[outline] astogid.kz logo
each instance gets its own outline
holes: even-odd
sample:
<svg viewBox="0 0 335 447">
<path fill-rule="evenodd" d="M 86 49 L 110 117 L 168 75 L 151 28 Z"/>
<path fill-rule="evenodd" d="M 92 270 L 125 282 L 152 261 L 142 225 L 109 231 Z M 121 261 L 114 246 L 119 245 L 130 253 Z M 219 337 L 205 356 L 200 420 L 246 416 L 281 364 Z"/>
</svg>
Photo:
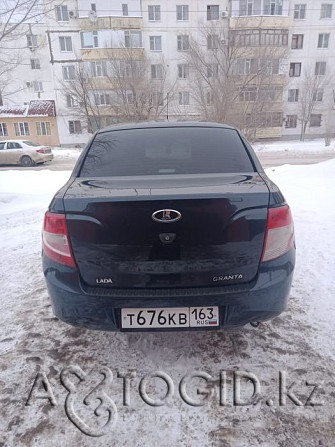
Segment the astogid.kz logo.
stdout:
<svg viewBox="0 0 335 447">
<path fill-rule="evenodd" d="M 197 407 L 217 402 L 219 406 L 252 406 L 259 404 L 263 407 L 284 406 L 289 404 L 301 407 L 313 407 L 323 405 L 319 398 L 320 385 L 303 380 L 302 383 L 305 388 L 305 392 L 298 390 L 299 398 L 296 393 L 298 386 L 295 382 L 288 383 L 286 371 L 279 371 L 277 391 L 261 393 L 261 382 L 254 373 L 243 371 L 219 371 L 218 379 L 203 371 L 194 371 L 183 376 L 176 387 L 172 378 L 166 373 L 162 371 L 156 371 L 139 378 L 135 370 L 131 370 L 126 373 L 116 372 L 116 379 L 122 379 L 122 389 L 121 406 L 128 408 L 131 404 L 131 392 L 137 390 L 141 401 L 152 408 L 170 404 L 175 395 L 175 389 L 178 389 L 179 395 L 183 402 L 190 406 Z M 62 370 L 60 374 L 60 382 L 67 392 L 64 405 L 67 417 L 81 432 L 89 436 L 96 437 L 103 436 L 111 432 L 118 418 L 118 409 L 111 396 L 115 397 L 115 392 L 112 388 L 113 380 L 113 372 L 105 366 L 86 374 L 79 366 L 71 366 Z M 41 370 L 36 376 L 25 405 L 29 406 L 40 399 L 48 400 L 51 406 L 56 406 L 57 402 L 51 385 L 45 373 Z M 92 384 L 92 373 L 101 375 L 102 379 L 96 384 Z M 163 396 L 161 389 L 158 393 L 154 384 L 158 380 L 164 389 Z M 137 378 L 137 385 L 131 383 Z"/>
</svg>

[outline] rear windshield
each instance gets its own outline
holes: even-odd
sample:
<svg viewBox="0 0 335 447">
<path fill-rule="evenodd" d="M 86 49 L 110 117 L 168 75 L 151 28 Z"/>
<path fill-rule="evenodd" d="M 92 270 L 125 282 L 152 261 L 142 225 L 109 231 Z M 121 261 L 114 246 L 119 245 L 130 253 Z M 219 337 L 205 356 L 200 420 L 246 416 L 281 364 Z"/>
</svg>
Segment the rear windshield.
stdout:
<svg viewBox="0 0 335 447">
<path fill-rule="evenodd" d="M 37 147 L 41 145 L 34 142 L 27 140 L 23 141 L 24 144 L 25 142 L 25 144 L 30 146 Z"/>
<path fill-rule="evenodd" d="M 152 128 L 121 130 L 106 132 L 97 135 L 92 144 L 85 159 L 80 173 L 80 177 L 99 177 L 188 174 L 232 173 L 251 172 L 255 171 L 237 132 L 231 129 L 196 127 L 171 127 L 169 128 Z"/>
</svg>

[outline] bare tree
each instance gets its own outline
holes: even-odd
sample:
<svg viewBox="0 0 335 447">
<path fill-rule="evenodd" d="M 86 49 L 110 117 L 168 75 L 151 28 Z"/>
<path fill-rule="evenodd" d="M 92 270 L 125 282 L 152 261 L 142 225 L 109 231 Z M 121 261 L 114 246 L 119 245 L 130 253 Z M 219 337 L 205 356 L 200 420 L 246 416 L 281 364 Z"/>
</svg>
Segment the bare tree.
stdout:
<svg viewBox="0 0 335 447">
<path fill-rule="evenodd" d="M 167 78 L 166 65 L 163 58 L 153 64 L 136 48 L 122 48 L 122 52 L 113 52 L 113 49 L 105 49 L 101 54 L 99 61 L 88 61 L 78 63 L 72 81 L 61 81 L 63 91 L 66 96 L 73 99 L 73 113 L 86 120 L 89 132 L 108 124 L 108 118 L 120 122 L 139 121 L 153 119 L 157 119 L 164 114 L 167 106 L 167 97 L 174 88 L 168 85 Z"/>
<path fill-rule="evenodd" d="M 67 103 L 67 107 L 71 109 L 71 114 L 79 118 L 85 123 L 86 129 L 90 132 L 100 127 L 100 109 L 96 106 L 94 93 L 98 91 L 98 89 L 94 78 L 90 76 L 90 68 L 86 63 L 78 62 L 73 68 L 73 72 L 69 72 L 69 80 L 59 80 L 64 95 Z"/>
<path fill-rule="evenodd" d="M 2 0 L 0 12 L 0 105 L 2 105 L 2 100 L 6 90 L 11 82 L 13 70 L 22 62 L 22 48 L 20 48 L 20 40 L 29 30 L 29 26 L 34 23 L 40 22 L 47 13 L 54 9 L 54 0 Z M 13 94 L 20 90 L 11 90 L 9 94 Z M 62 4 L 63 0 L 58 3 Z"/>
<path fill-rule="evenodd" d="M 285 46 L 279 47 L 273 47 L 269 45 L 261 45 L 260 34 L 259 35 L 259 44 L 255 43 L 249 47 L 237 32 L 233 31 L 228 34 L 228 30 L 218 26 L 209 26 L 203 25 L 201 29 L 201 39 L 190 38 L 189 52 L 185 52 L 186 58 L 190 66 L 193 96 L 199 107 L 200 113 L 205 119 L 232 124 L 242 129 L 250 139 L 254 139 L 258 129 L 266 126 L 270 116 L 275 116 L 277 126 L 282 126 L 282 96 L 284 77 L 279 74 L 281 61 L 285 54 L 286 50 Z M 271 115 L 272 111 L 276 115 Z"/>
<path fill-rule="evenodd" d="M 301 123 L 300 141 L 304 141 L 307 127 L 311 120 L 311 116 L 317 107 L 319 101 L 323 96 L 324 88 L 328 86 L 332 81 L 332 75 L 327 75 L 316 73 L 312 67 L 307 67 L 301 80 L 299 91 L 298 106 L 299 114 L 298 118 Z M 326 105 L 326 109 L 330 107 L 330 105 Z"/>
</svg>

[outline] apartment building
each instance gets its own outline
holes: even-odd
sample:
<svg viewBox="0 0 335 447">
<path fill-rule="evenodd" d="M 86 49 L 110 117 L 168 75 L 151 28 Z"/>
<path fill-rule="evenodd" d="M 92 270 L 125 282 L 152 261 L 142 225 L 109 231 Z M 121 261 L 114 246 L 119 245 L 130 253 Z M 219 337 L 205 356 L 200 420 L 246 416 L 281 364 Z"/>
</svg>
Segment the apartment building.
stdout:
<svg viewBox="0 0 335 447">
<path fill-rule="evenodd" d="M 307 137 L 316 137 L 335 132 L 335 2 L 331 0 L 302 0 L 302 4 L 291 0 L 119 0 L 111 2 L 107 0 L 55 0 L 54 4 L 41 19 L 22 26 L 23 30 L 15 43 L 20 53 L 20 62 L 6 82 L 1 83 L 3 107 L 23 106 L 33 100 L 54 100 L 60 145 L 68 146 L 85 144 L 94 130 L 117 122 L 146 119 L 178 120 L 207 119 L 230 122 L 242 128 L 253 129 L 252 138 L 299 138 L 302 126 Z"/>
</svg>

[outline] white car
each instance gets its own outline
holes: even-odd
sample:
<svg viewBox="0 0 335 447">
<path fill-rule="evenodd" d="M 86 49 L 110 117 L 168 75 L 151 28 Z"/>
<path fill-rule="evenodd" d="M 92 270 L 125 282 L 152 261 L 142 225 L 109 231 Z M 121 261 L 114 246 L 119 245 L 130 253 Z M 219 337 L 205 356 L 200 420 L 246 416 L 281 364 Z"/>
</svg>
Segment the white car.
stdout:
<svg viewBox="0 0 335 447">
<path fill-rule="evenodd" d="M 5 165 L 10 164 L 16 164 L 20 165 L 24 167 L 30 167 L 36 164 L 45 162 L 53 160 L 53 155 L 50 147 L 41 145 L 28 140 L 7 140 L 5 141 L 0 141 L 0 163 Z"/>
</svg>

